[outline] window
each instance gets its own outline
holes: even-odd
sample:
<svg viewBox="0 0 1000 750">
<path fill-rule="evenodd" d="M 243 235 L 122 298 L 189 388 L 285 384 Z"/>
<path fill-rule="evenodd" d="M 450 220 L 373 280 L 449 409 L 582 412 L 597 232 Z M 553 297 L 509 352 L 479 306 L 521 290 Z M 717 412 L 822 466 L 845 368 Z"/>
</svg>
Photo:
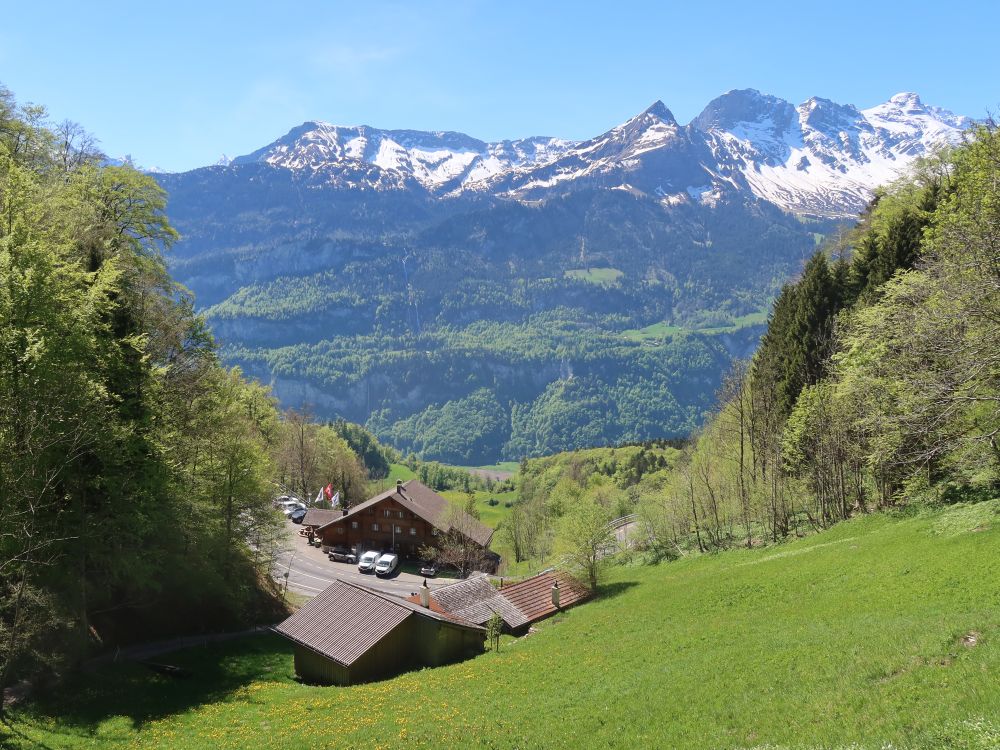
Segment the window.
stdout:
<svg viewBox="0 0 1000 750">
<path fill-rule="evenodd" d="M 404 511 L 399 511 L 398 513 L 398 517 L 401 519 L 402 519 L 406 516 L 405 515 Z"/>
<path fill-rule="evenodd" d="M 411 536 L 415 536 L 417 532 L 417 529 L 414 527 L 410 527 L 409 532 Z"/>
<path fill-rule="evenodd" d="M 377 523 L 373 523 L 371 529 L 372 527 L 372 531 L 376 532 L 379 531 L 379 524 Z"/>
<path fill-rule="evenodd" d="M 340 534 L 344 534 L 344 529 L 343 527 L 338 525 L 337 528 L 337 533 Z"/>
<path fill-rule="evenodd" d="M 391 510 L 387 509 L 385 510 L 384 511 L 384 517 L 388 518 L 391 517 Z"/>
<path fill-rule="evenodd" d="M 395 533 L 400 534 L 402 533 L 402 528 L 398 526 L 395 526 Z"/>
<path fill-rule="evenodd" d="M 359 526 L 357 521 L 352 521 L 351 524 L 351 528 L 354 529 L 358 529 Z"/>
</svg>

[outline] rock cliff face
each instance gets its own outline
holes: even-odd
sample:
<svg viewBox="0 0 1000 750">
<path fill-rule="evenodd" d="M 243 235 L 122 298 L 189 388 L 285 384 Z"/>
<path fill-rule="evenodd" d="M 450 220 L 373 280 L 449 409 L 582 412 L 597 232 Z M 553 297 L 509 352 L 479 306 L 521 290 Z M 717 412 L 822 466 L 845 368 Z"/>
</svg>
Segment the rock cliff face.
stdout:
<svg viewBox="0 0 1000 750">
<path fill-rule="evenodd" d="M 863 208 L 873 191 L 941 144 L 957 141 L 969 121 L 902 94 L 866 111 L 814 97 L 799 106 L 749 89 L 722 94 L 688 125 L 681 125 L 661 101 L 605 133 L 580 143 L 543 137 L 488 143 L 460 133 L 387 130 L 307 122 L 254 153 L 188 173 L 155 175 L 169 193 L 169 214 L 183 236 L 169 260 L 175 277 L 194 291 L 227 359 L 272 385 L 284 404 L 311 406 L 318 415 L 364 421 L 403 448 L 434 457 L 478 462 L 563 447 L 684 434 L 699 423 L 731 358 L 752 354 L 770 299 L 831 229 Z M 474 435 L 463 449 L 460 434 Z"/>
</svg>

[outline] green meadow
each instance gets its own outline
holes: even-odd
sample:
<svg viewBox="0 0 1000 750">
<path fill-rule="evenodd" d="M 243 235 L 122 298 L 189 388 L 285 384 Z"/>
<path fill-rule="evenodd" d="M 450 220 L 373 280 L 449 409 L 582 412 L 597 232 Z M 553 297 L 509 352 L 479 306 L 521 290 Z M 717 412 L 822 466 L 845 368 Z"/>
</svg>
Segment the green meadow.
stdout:
<svg viewBox="0 0 1000 750">
<path fill-rule="evenodd" d="M 695 333 L 707 335 L 715 335 L 735 332 L 747 327 L 767 324 L 768 312 L 760 311 L 733 318 L 724 325 L 694 328 L 667 324 L 663 322 L 657 323 L 638 329 L 632 329 L 621 332 L 623 337 L 636 341 L 656 341 L 681 335 Z"/>
<path fill-rule="evenodd" d="M 564 278 L 574 279 L 584 281 L 598 285 L 607 286 L 615 284 L 624 275 L 622 271 L 616 268 L 606 267 L 598 268 L 574 269 L 565 271 Z"/>
<path fill-rule="evenodd" d="M 931 511 L 862 517 L 811 537 L 768 548 L 732 551 L 650 566 L 627 561 L 609 570 L 599 598 L 541 624 L 536 633 L 458 665 L 410 673 L 384 682 L 347 688 L 312 687 L 295 682 L 290 647 L 278 637 L 263 636 L 175 653 L 159 659 L 191 670 L 188 680 L 159 676 L 137 664 L 122 664 L 76 678 L 61 689 L 13 712 L 11 748 L 384 748 L 838 748 L 867 749 L 995 748 L 1000 745 L 1000 500 Z"/>
</svg>

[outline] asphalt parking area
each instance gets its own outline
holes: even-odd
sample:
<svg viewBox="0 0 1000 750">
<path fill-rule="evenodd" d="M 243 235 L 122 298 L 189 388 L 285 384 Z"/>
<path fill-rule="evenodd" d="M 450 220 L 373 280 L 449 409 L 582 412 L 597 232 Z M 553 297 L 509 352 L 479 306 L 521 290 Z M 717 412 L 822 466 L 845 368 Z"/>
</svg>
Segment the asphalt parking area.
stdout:
<svg viewBox="0 0 1000 750">
<path fill-rule="evenodd" d="M 390 578 L 380 578 L 372 574 L 361 573 L 355 564 L 330 561 L 321 548 L 309 546 L 307 539 L 298 535 L 299 526 L 286 520 L 285 524 L 288 531 L 289 549 L 278 556 L 271 575 L 282 585 L 288 572 L 288 589 L 305 596 L 314 596 L 338 579 L 367 586 L 396 596 L 405 597 L 418 591 L 424 580 L 421 576 L 399 571 Z M 428 586 L 433 589 L 452 583 L 455 579 L 445 578 L 427 579 Z"/>
</svg>

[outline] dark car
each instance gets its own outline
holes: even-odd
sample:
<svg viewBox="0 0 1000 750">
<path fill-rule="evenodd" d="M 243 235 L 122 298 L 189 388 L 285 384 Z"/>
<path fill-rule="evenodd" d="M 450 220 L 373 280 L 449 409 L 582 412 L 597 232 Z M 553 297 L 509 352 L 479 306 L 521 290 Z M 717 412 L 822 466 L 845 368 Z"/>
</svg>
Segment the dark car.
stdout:
<svg viewBox="0 0 1000 750">
<path fill-rule="evenodd" d="M 301 524 L 306 514 L 306 509 L 298 509 L 289 514 L 289 518 L 292 522 L 297 524 Z"/>
<path fill-rule="evenodd" d="M 436 562 L 431 561 L 422 563 L 420 570 L 420 575 L 426 577 L 435 577 L 438 571 L 438 567 Z"/>
<path fill-rule="evenodd" d="M 335 547 L 328 552 L 328 557 L 331 561 L 351 563 L 353 564 L 357 562 L 356 555 L 348 549 L 344 547 Z"/>
</svg>

